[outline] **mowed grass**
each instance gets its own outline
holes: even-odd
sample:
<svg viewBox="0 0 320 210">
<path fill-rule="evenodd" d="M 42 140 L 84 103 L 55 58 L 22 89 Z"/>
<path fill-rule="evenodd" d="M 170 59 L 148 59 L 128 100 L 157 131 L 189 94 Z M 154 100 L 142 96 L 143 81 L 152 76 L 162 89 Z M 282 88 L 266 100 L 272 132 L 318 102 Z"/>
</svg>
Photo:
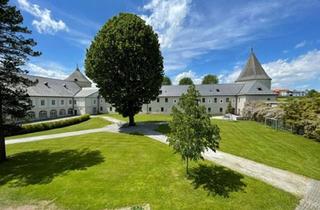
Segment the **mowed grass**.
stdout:
<svg viewBox="0 0 320 210">
<path fill-rule="evenodd" d="M 172 116 L 164 114 L 138 114 L 134 116 L 135 122 L 155 122 L 168 121 L 172 119 Z M 129 120 L 129 118 L 127 117 L 125 118 L 121 116 L 123 115 L 117 114 L 104 114 L 104 116 L 108 116 L 111 117 L 124 121 L 128 122 Z"/>
<path fill-rule="evenodd" d="M 230 153 L 272 166 L 287 170 L 310 177 L 320 180 L 320 143 L 303 137 L 304 136 L 295 135 L 288 132 L 275 130 L 253 121 L 235 121 L 213 120 L 219 127 L 221 131 L 221 136 L 222 138 L 220 150 Z"/>
<path fill-rule="evenodd" d="M 298 202 L 297 198 L 290 194 L 275 188 L 262 182 L 242 175 L 225 168 L 207 162 L 191 163 L 192 175 L 189 177 L 185 176 L 185 166 L 178 155 L 174 153 L 172 149 L 166 145 L 143 136 L 123 134 L 97 133 L 46 141 L 8 145 L 9 161 L 0 164 L 0 208 L 11 206 L 18 206 L 45 201 L 51 202 L 59 208 L 66 209 L 107 209 L 146 204 L 150 204 L 151 209 L 268 209 L 294 209 Z"/>
<path fill-rule="evenodd" d="M 320 143 L 303 137 L 304 136 L 295 135 L 288 132 L 275 130 L 253 121 L 236 121 L 216 120 L 212 120 L 212 122 L 218 125 L 220 129 L 221 141 L 219 150 L 239 156 L 249 159 L 271 166 L 287 170 L 299 174 L 320 180 Z M 159 126 L 157 130 L 162 133 L 169 133 L 169 126 L 165 124 Z"/>
<path fill-rule="evenodd" d="M 77 131 L 91 129 L 97 128 L 101 128 L 110 124 L 112 124 L 111 123 L 104 119 L 97 117 L 93 118 L 90 118 L 89 120 L 76 124 L 64 127 L 58 128 L 42 131 L 25 134 L 6 137 L 6 140 L 21 138 L 38 136 L 45 135 L 62 133 L 67 132 Z"/>
</svg>

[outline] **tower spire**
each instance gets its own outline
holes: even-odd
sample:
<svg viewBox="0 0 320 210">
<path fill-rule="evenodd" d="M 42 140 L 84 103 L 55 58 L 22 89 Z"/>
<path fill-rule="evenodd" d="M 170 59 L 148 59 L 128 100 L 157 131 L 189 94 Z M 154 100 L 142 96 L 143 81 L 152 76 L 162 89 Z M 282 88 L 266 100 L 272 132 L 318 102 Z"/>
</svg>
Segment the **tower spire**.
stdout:
<svg viewBox="0 0 320 210">
<path fill-rule="evenodd" d="M 251 55 L 253 52 L 253 47 L 251 47 Z"/>
</svg>

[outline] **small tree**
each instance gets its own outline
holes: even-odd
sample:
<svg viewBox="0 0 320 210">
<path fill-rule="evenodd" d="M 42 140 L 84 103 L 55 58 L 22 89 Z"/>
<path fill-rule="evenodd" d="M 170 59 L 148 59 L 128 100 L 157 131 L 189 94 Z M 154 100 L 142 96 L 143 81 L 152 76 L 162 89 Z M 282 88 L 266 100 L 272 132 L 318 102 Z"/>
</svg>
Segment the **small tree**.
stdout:
<svg viewBox="0 0 320 210">
<path fill-rule="evenodd" d="M 163 58 L 161 53 L 157 35 L 149 25 L 137 15 L 125 13 L 120 13 L 119 15 L 112 18 L 102 27 L 94 39 L 90 47 L 87 51 L 85 63 L 86 73 L 98 86 L 100 94 L 117 109 L 115 110 L 124 116 L 122 117 L 129 117 L 129 126 L 135 125 L 134 120 L 134 115 L 141 111 L 142 105 L 147 104 L 156 99 L 159 94 L 163 78 Z"/>
<path fill-rule="evenodd" d="M 205 76 L 202 81 L 202 84 L 218 84 L 219 82 L 218 76 L 209 74 Z"/>
<path fill-rule="evenodd" d="M 172 83 L 169 77 L 168 76 L 164 76 L 163 78 L 162 85 L 172 85 Z"/>
<path fill-rule="evenodd" d="M 169 125 L 170 127 L 170 131 L 168 140 L 170 146 L 172 146 L 175 151 L 181 155 L 182 159 L 186 161 L 186 169 L 187 175 L 189 172 L 188 170 L 189 160 L 197 161 L 198 159 L 202 158 L 201 153 L 205 151 L 208 147 L 214 151 L 218 148 L 220 139 L 219 130 L 218 126 L 211 124 L 210 118 L 205 109 L 205 107 L 198 104 L 198 100 L 201 96 L 200 97 L 199 91 L 196 90 L 194 85 L 191 85 L 188 89 L 187 93 L 182 95 L 178 103 L 178 107 L 172 107 L 172 114 L 173 118 Z"/>
<path fill-rule="evenodd" d="M 232 106 L 231 102 L 229 101 L 226 111 L 226 114 L 234 114 L 234 110 L 235 111 L 233 107 Z"/>
<path fill-rule="evenodd" d="M 193 85 L 193 83 L 192 79 L 188 77 L 186 77 L 182 78 L 179 82 L 179 85 Z"/>
<path fill-rule="evenodd" d="M 23 37 L 23 34 L 30 34 L 31 32 L 26 27 L 22 26 L 23 18 L 19 10 L 16 10 L 16 7 L 8 5 L 8 0 L 1 0 L 0 3 L 0 161 L 6 160 L 6 154 L 4 132 L 5 128 L 4 127 L 6 117 L 17 118 L 21 118 L 25 117 L 27 111 L 32 108 L 26 88 L 36 83 L 22 76 L 28 72 L 20 68 L 22 67 L 29 56 L 38 56 L 41 54 L 32 50 L 36 43 L 33 39 L 27 39 Z M 6 129 L 11 126 L 7 124 Z"/>
</svg>

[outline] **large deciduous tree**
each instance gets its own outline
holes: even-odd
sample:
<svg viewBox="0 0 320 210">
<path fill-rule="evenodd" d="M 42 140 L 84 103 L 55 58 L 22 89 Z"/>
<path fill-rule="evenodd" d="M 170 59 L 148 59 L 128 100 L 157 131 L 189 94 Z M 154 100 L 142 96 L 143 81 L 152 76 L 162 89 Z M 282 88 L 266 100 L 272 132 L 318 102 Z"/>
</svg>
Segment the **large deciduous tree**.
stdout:
<svg viewBox="0 0 320 210">
<path fill-rule="evenodd" d="M 193 83 L 192 79 L 188 77 L 186 77 L 182 78 L 179 82 L 179 85 L 193 85 Z"/>
<path fill-rule="evenodd" d="M 172 107 L 172 114 L 173 118 L 169 125 L 170 127 L 170 131 L 168 140 L 170 146 L 172 146 L 174 150 L 182 156 L 182 159 L 186 161 L 186 171 L 188 175 L 188 168 L 189 160 L 197 160 L 203 157 L 200 154 L 210 147 L 214 152 L 218 148 L 220 139 L 220 133 L 219 129 L 217 125 L 211 124 L 210 118 L 206 111 L 205 106 L 199 105 L 198 101 L 201 96 L 197 90 L 196 90 L 194 85 L 191 85 L 188 89 L 187 93 L 182 95 L 178 103 L 178 107 Z"/>
<path fill-rule="evenodd" d="M 205 76 L 202 81 L 202 84 L 218 84 L 219 82 L 218 76 L 209 74 Z"/>
<path fill-rule="evenodd" d="M 164 76 L 163 78 L 162 85 L 172 85 L 172 83 L 169 77 L 168 76 Z"/>
<path fill-rule="evenodd" d="M 148 25 L 137 15 L 125 13 L 120 13 L 119 15 L 112 18 L 102 27 L 92 42 L 90 47 L 87 51 L 85 62 L 86 74 L 96 83 L 100 93 L 105 99 L 115 107 L 117 112 L 121 113 L 125 117 L 129 117 L 129 125 L 134 125 L 134 115 L 141 111 L 142 105 L 156 99 L 159 94 L 163 78 L 163 58 L 161 54 L 160 47 L 157 34 L 153 31 L 152 27 Z"/>
<path fill-rule="evenodd" d="M 22 68 L 29 56 L 37 56 L 41 54 L 31 49 L 37 44 L 33 39 L 25 38 L 22 34 L 29 34 L 32 32 L 22 25 L 23 18 L 19 10 L 15 7 L 8 4 L 8 0 L 0 0 L 0 161 L 6 160 L 6 153 L 5 144 L 4 129 L 9 127 L 7 118 L 21 118 L 26 115 L 26 111 L 32 108 L 26 88 L 36 83 L 27 79 L 23 75 L 29 73 Z"/>
</svg>

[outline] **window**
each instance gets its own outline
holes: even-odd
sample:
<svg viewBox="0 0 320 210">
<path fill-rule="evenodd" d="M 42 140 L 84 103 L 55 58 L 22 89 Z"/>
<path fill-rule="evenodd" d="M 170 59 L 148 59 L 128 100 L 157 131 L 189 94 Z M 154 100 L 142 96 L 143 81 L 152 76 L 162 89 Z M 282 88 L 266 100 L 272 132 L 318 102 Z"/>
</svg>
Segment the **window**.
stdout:
<svg viewBox="0 0 320 210">
<path fill-rule="evenodd" d="M 52 100 L 52 105 L 55 105 L 55 100 Z"/>
<path fill-rule="evenodd" d="M 165 102 L 167 103 L 168 102 L 168 98 L 165 98 Z"/>
<path fill-rule="evenodd" d="M 64 105 L 64 100 L 61 100 L 61 105 Z"/>
<path fill-rule="evenodd" d="M 73 115 L 73 110 L 74 109 L 70 108 L 68 110 L 68 115 Z"/>
<path fill-rule="evenodd" d="M 74 100 L 74 104 L 76 104 L 76 100 Z"/>
<path fill-rule="evenodd" d="M 220 103 L 223 103 L 223 101 L 224 100 L 220 99 Z"/>
<path fill-rule="evenodd" d="M 47 112 L 42 110 L 42 111 L 39 112 L 39 118 L 42 119 L 46 119 L 47 117 Z"/>
<path fill-rule="evenodd" d="M 175 99 L 172 101 L 175 103 L 177 103 L 177 100 Z"/>
<path fill-rule="evenodd" d="M 217 98 L 214 98 L 214 103 L 217 103 Z"/>
<path fill-rule="evenodd" d="M 164 108 L 162 106 L 161 108 L 161 112 L 164 112 Z"/>
<path fill-rule="evenodd" d="M 202 98 L 202 103 L 205 103 L 205 98 Z"/>
<path fill-rule="evenodd" d="M 57 111 L 55 110 L 51 110 L 50 113 L 50 118 L 56 118 L 57 116 Z"/>
<path fill-rule="evenodd" d="M 211 112 L 211 107 L 208 107 L 208 112 Z"/>
<path fill-rule="evenodd" d="M 270 101 L 270 98 L 267 98 L 268 101 Z"/>
<path fill-rule="evenodd" d="M 220 89 L 216 89 L 216 92 L 220 92 Z"/>
<path fill-rule="evenodd" d="M 93 104 L 96 104 L 96 100 L 93 100 Z"/>
<path fill-rule="evenodd" d="M 219 107 L 221 108 L 219 110 L 221 114 L 223 112 L 223 108 Z"/>
<path fill-rule="evenodd" d="M 66 110 L 64 109 L 60 109 L 59 114 L 61 116 L 67 115 L 66 114 Z"/>
<path fill-rule="evenodd" d="M 45 104 L 45 100 L 41 100 L 41 106 L 44 106 Z"/>
<path fill-rule="evenodd" d="M 260 87 L 256 88 L 259 90 L 257 91 L 262 91 L 262 88 Z"/>
<path fill-rule="evenodd" d="M 150 107 L 148 109 L 150 113 L 152 110 L 152 108 Z"/>
<path fill-rule="evenodd" d="M 110 107 L 109 110 L 112 111 L 112 107 Z"/>
<path fill-rule="evenodd" d="M 229 102 L 230 101 L 229 98 L 226 98 L 226 102 Z"/>
<path fill-rule="evenodd" d="M 210 98 L 208 102 L 211 103 L 212 102 Z"/>
<path fill-rule="evenodd" d="M 157 100 L 158 104 L 160 101 L 160 99 L 158 97 Z"/>
<path fill-rule="evenodd" d="M 30 100 L 30 105 L 33 106 L 34 104 L 33 105 L 33 100 Z"/>
<path fill-rule="evenodd" d="M 101 105 L 100 110 L 101 111 L 103 111 L 103 107 Z"/>
<path fill-rule="evenodd" d="M 161 91 L 160 89 L 159 94 L 162 94 L 162 90 Z"/>
<path fill-rule="evenodd" d="M 72 100 L 69 100 L 69 104 L 71 105 L 72 104 Z"/>
</svg>

